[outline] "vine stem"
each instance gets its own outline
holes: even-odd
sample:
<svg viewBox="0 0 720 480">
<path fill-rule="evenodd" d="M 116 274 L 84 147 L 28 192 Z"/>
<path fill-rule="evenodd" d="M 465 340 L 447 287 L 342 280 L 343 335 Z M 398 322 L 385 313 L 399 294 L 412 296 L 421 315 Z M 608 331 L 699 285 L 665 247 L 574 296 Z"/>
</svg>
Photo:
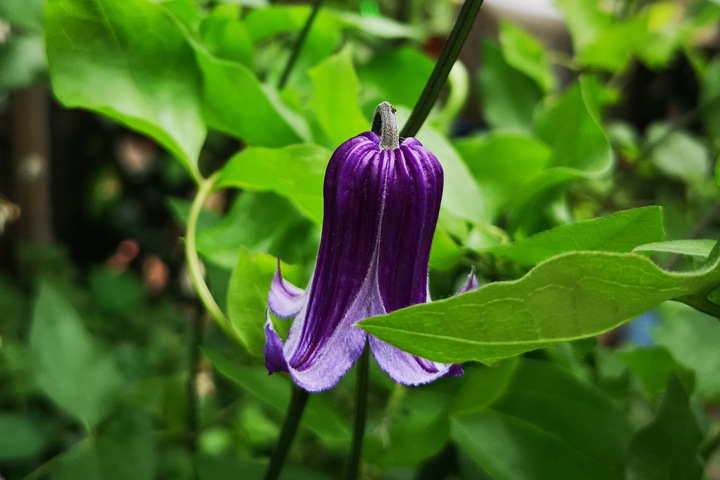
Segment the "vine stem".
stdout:
<svg viewBox="0 0 720 480">
<path fill-rule="evenodd" d="M 367 343 L 358 362 L 356 392 L 355 416 L 352 441 L 346 471 L 345 480 L 358 480 L 360 471 L 360 460 L 365 429 L 366 419 L 368 383 L 369 361 L 369 347 Z"/>
<path fill-rule="evenodd" d="M 301 419 L 309 396 L 308 392 L 293 384 L 291 400 L 288 411 L 284 421 L 278 442 L 271 457 L 269 467 L 265 476 L 265 480 L 276 480 L 279 476 L 282 470 L 283 466 Z"/>
<path fill-rule="evenodd" d="M 200 180 L 197 192 L 193 200 L 188 218 L 185 241 L 185 255 L 191 282 L 194 289 L 206 310 L 226 333 L 234 339 L 236 335 L 229 321 L 213 297 L 205 281 L 202 271 L 201 262 L 197 250 L 196 240 L 198 220 L 204 204 L 216 185 L 220 171 L 208 178 Z"/>
<path fill-rule="evenodd" d="M 482 4 L 484 0 L 466 0 L 458 14 L 456 22 L 452 30 L 437 62 L 410 116 L 400 134 L 401 137 L 410 137 L 415 136 L 426 119 L 430 111 L 435 103 L 452 67 L 456 61 Z"/>
<path fill-rule="evenodd" d="M 279 81 L 278 86 L 278 90 L 282 90 L 286 85 L 292 70 L 305 42 L 307 36 L 322 5 L 325 0 L 315 0 L 310 14 L 296 40 L 293 46 L 293 49 Z"/>
</svg>

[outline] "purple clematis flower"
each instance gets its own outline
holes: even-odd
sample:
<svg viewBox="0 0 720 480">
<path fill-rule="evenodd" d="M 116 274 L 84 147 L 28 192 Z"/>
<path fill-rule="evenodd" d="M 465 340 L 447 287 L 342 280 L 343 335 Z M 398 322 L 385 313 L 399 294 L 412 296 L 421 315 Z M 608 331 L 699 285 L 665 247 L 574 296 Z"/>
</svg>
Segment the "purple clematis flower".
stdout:
<svg viewBox="0 0 720 480">
<path fill-rule="evenodd" d="M 326 171 L 324 187 L 324 220 L 317 262 L 307 290 L 303 290 L 282 279 L 279 261 L 268 298 L 268 308 L 280 318 L 295 318 L 284 346 L 268 314 L 265 329 L 267 338 L 264 350 L 268 372 L 287 371 L 298 385 L 308 391 L 317 392 L 333 387 L 361 355 L 367 341 L 379 366 L 397 382 L 408 385 L 424 384 L 446 375 L 462 375 L 462 366 L 433 362 L 402 351 L 354 326 L 360 320 L 416 304 L 428 302 L 428 265 L 431 243 L 437 220 L 443 188 L 443 173 L 438 159 L 414 138 L 399 139 L 394 108 L 385 101 L 376 110 L 372 131 L 363 133 L 345 142 L 333 153 Z M 478 287 L 472 272 L 458 294 Z"/>
</svg>

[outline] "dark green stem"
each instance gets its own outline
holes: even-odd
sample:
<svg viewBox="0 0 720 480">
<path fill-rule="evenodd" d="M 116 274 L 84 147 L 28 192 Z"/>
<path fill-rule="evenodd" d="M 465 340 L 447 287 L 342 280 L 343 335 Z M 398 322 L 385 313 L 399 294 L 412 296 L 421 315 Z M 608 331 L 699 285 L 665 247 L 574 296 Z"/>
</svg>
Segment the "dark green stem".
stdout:
<svg viewBox="0 0 720 480">
<path fill-rule="evenodd" d="M 306 38 L 319 11 L 323 3 L 323 0 L 315 0 L 310 14 L 296 40 L 294 44 L 293 49 L 281 77 L 278 84 L 278 89 L 280 90 L 284 88 L 287 83 L 290 74 L 303 47 Z"/>
<path fill-rule="evenodd" d="M 368 382 L 369 358 L 369 346 L 366 344 L 358 363 L 357 375 L 356 394 L 355 417 L 353 434 L 350 452 L 346 469 L 345 480 L 358 480 L 360 471 L 360 460 L 365 429 Z"/>
<path fill-rule="evenodd" d="M 426 119 L 434 104 L 461 50 L 482 4 L 484 0 L 466 0 L 459 13 L 455 24 L 426 85 L 408 120 L 400 134 L 401 137 L 410 137 L 415 136 Z"/>
<path fill-rule="evenodd" d="M 279 476 L 285 461 L 305 408 L 309 396 L 308 392 L 293 384 L 291 401 L 281 430 L 280 437 L 270 460 L 270 464 L 265 476 L 265 480 L 276 480 Z"/>
<path fill-rule="evenodd" d="M 718 305 L 701 295 L 694 295 L 692 296 L 687 296 L 676 298 L 674 300 L 685 304 L 692 307 L 697 310 L 720 320 L 720 305 Z"/>
</svg>

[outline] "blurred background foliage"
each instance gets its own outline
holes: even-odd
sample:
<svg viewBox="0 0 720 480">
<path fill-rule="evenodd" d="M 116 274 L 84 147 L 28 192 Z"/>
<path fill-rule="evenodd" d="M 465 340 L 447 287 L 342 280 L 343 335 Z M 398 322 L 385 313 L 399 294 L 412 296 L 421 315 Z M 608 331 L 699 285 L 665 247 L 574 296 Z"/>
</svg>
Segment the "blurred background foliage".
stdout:
<svg viewBox="0 0 720 480">
<path fill-rule="evenodd" d="M 401 125 L 418 99 L 457 12 L 457 2 L 423 0 L 327 1 L 316 18 L 289 76 L 282 78 L 293 44 L 311 11 L 303 2 L 162 0 L 2 0 L 0 12 L 0 477 L 14 479 L 188 479 L 261 478 L 291 395 L 287 377 L 267 376 L 261 355 L 266 294 L 278 256 L 288 278 L 303 286 L 312 270 L 322 216 L 321 180 L 331 151 L 344 140 L 368 129 L 374 107 L 385 99 L 398 107 Z M 720 152 L 720 1 L 557 0 L 554 7 L 546 2 L 486 1 L 439 103 L 417 137 L 443 162 L 447 182 L 431 259 L 430 287 L 434 299 L 450 296 L 474 265 L 482 283 L 516 279 L 545 259 L 573 250 L 644 251 L 667 270 L 690 271 L 704 262 L 720 232 L 717 158 Z M 465 364 L 465 376 L 414 389 L 395 385 L 373 364 L 368 428 L 364 448 L 364 476 L 373 479 L 720 479 L 720 322 L 685 305 L 668 301 L 620 329 L 600 336 L 544 348 L 489 365 Z M 283 479 L 338 478 L 349 445 L 353 382 L 350 374 L 333 391 L 312 395 Z M 233 323 L 230 336 L 216 327 L 195 298 L 184 260 L 182 238 L 197 180 L 218 170 L 220 190 L 209 197 L 199 220 L 197 244 L 211 291 Z"/>
</svg>

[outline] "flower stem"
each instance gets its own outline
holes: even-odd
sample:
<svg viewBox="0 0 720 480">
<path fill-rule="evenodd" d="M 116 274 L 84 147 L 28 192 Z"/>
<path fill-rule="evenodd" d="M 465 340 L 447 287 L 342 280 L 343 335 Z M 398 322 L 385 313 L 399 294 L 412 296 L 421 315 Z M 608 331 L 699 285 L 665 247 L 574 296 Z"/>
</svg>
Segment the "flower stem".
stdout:
<svg viewBox="0 0 720 480">
<path fill-rule="evenodd" d="M 389 102 L 382 102 L 376 109 L 374 115 L 371 130 L 375 133 L 380 136 L 380 150 L 393 150 L 399 148 L 399 138 L 396 114 L 396 110 Z"/>
<path fill-rule="evenodd" d="M 185 255 L 190 279 L 194 289 L 203 305 L 208 312 L 223 330 L 230 336 L 236 338 L 230 323 L 213 297 L 205 281 L 202 273 L 201 264 L 196 245 L 197 224 L 203 205 L 211 193 L 219 177 L 218 172 L 209 178 L 201 180 L 196 195 L 193 200 L 188 218 L 185 241 Z"/>
<path fill-rule="evenodd" d="M 369 358 L 369 346 L 366 344 L 358 363 L 356 391 L 355 420 L 351 447 L 347 465 L 345 479 L 348 480 L 358 480 L 360 471 L 360 459 L 365 429 L 368 382 Z"/>
<path fill-rule="evenodd" d="M 265 476 L 265 480 L 276 480 L 279 476 L 290 448 L 309 396 L 308 392 L 293 384 L 291 401 L 281 430 L 280 437 L 270 460 L 270 464 Z"/>
<path fill-rule="evenodd" d="M 426 119 L 436 100 L 447 78 L 452 67 L 456 60 L 474 22 L 483 0 L 466 0 L 459 13 L 455 24 L 425 87 L 408 120 L 400 134 L 401 137 L 410 137 L 415 136 Z"/>
<path fill-rule="evenodd" d="M 298 58 L 311 27 L 322 5 L 324 0 L 315 0 L 310 14 L 296 40 L 293 46 L 293 49 L 279 81 L 278 86 L 279 90 L 283 89 L 287 83 L 290 74 Z"/>
</svg>

